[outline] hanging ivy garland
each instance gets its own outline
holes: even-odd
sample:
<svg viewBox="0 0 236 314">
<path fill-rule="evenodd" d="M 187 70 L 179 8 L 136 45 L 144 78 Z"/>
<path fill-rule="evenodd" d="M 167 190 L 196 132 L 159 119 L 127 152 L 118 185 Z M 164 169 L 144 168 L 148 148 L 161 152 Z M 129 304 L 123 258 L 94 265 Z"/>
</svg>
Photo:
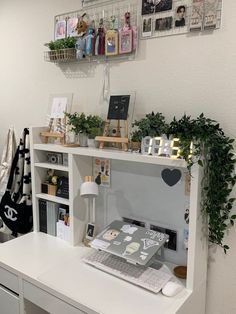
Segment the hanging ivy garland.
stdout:
<svg viewBox="0 0 236 314">
<path fill-rule="evenodd" d="M 202 114 L 194 120 L 189 116 L 185 115 L 179 120 L 174 119 L 169 125 L 165 124 L 165 131 L 168 136 L 172 135 L 180 139 L 181 156 L 186 160 L 188 169 L 191 171 L 193 164 L 197 163 L 204 168 L 204 174 L 202 184 L 202 213 L 208 217 L 209 241 L 222 247 L 226 253 L 230 246 L 223 243 L 225 234 L 230 225 L 234 225 L 236 215 L 232 215 L 231 212 L 235 198 L 230 197 L 233 187 L 236 182 L 236 176 L 234 170 L 235 161 L 233 151 L 233 144 L 234 140 L 226 136 L 219 124 L 215 121 L 206 117 Z M 152 117 L 161 118 L 163 123 L 163 116 L 160 112 L 156 114 L 152 113 Z M 139 127 L 140 121 L 135 121 L 134 125 Z M 136 135 L 142 129 L 140 128 L 134 131 Z M 146 118 L 140 120 L 142 125 L 144 119 L 148 119 L 149 115 L 146 115 Z M 193 152 L 190 151 L 191 142 L 193 145 Z"/>
<path fill-rule="evenodd" d="M 215 121 L 205 117 L 202 113 L 197 119 L 191 119 L 191 117 L 185 115 L 178 121 L 174 118 L 169 127 L 168 133 L 179 137 L 181 143 L 182 155 L 188 165 L 189 170 L 195 162 L 204 167 L 204 174 L 202 184 L 202 212 L 208 216 L 209 242 L 219 245 L 223 248 L 225 253 L 230 247 L 223 244 L 224 236 L 230 225 L 234 225 L 236 215 L 231 215 L 231 212 L 235 198 L 229 198 L 236 181 L 234 169 L 235 161 L 233 151 L 233 145 L 234 140 L 226 136 L 218 123 Z M 189 158 L 190 152 L 190 143 L 193 142 L 193 150 L 192 157 Z"/>
</svg>

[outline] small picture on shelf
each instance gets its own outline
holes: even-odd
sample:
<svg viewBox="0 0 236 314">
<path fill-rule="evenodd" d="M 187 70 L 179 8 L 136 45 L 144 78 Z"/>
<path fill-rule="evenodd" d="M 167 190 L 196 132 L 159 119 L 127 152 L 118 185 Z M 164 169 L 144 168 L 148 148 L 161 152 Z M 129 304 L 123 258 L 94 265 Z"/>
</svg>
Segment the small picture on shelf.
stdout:
<svg viewBox="0 0 236 314">
<path fill-rule="evenodd" d="M 58 20 L 57 22 L 56 20 L 55 29 L 55 40 L 62 39 L 66 37 L 66 21 L 64 20 Z"/>
<path fill-rule="evenodd" d="M 187 7 L 185 5 L 181 5 L 177 7 L 175 17 L 175 27 L 182 27 L 186 25 L 185 18 L 186 20 L 186 15 Z"/>
<path fill-rule="evenodd" d="M 150 17 L 148 18 L 143 18 L 142 29 L 142 37 L 151 37 L 152 35 L 152 18 Z"/>
<path fill-rule="evenodd" d="M 95 235 L 95 225 L 91 223 L 88 223 L 86 229 L 86 239 L 89 240 L 93 240 L 93 239 Z"/>
<path fill-rule="evenodd" d="M 67 24 L 67 37 L 72 37 L 77 36 L 77 32 L 76 29 L 78 22 L 78 18 L 74 17 L 70 17 L 69 19 L 68 17 Z"/>
<path fill-rule="evenodd" d="M 163 31 L 170 30 L 172 27 L 172 23 L 173 19 L 171 15 L 170 17 L 168 17 L 160 18 L 156 19 L 155 26 L 155 31 Z"/>
<path fill-rule="evenodd" d="M 51 109 L 51 113 L 50 117 L 53 118 L 64 118 L 64 113 L 66 110 L 67 102 L 67 98 L 65 97 L 56 97 L 52 99 L 54 100 L 53 101 Z"/>
<path fill-rule="evenodd" d="M 127 120 L 128 118 L 128 112 L 130 100 L 130 95 L 114 95 L 110 96 L 109 106 L 107 119 L 110 120 Z"/>
<path fill-rule="evenodd" d="M 65 112 L 70 112 L 73 95 L 74 94 L 51 94 L 49 98 L 49 102 L 46 119 L 46 123 L 48 126 L 48 132 L 53 133 L 65 134 L 66 125 Z"/>
</svg>

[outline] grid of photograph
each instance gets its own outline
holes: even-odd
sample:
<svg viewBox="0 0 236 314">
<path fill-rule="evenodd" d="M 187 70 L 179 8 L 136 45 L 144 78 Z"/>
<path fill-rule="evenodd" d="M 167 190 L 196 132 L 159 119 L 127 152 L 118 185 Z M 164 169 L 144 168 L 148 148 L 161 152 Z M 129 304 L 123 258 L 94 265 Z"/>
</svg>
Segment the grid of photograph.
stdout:
<svg viewBox="0 0 236 314">
<path fill-rule="evenodd" d="M 191 31 L 213 30 L 220 27 L 221 21 L 222 0 L 142 0 L 142 33 L 141 31 L 142 38 L 157 37 L 181 34 L 187 33 Z"/>
</svg>

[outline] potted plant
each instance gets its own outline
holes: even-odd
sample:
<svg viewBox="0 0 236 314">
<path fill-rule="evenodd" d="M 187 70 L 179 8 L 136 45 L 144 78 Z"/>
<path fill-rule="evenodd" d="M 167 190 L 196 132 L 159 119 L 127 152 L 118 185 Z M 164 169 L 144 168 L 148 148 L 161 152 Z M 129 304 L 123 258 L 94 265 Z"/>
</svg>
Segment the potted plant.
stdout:
<svg viewBox="0 0 236 314">
<path fill-rule="evenodd" d="M 76 58 L 76 49 L 75 51 L 76 38 L 72 37 L 70 37 L 63 39 L 59 39 L 55 41 L 52 41 L 44 45 L 50 49 L 49 53 L 48 51 L 47 54 L 48 56 L 49 54 L 49 60 L 54 61 L 56 60 L 59 61 L 74 59 Z"/>
<path fill-rule="evenodd" d="M 87 121 L 89 125 L 88 136 L 88 146 L 95 147 L 96 147 L 95 138 L 96 136 L 100 136 L 103 134 L 104 122 L 102 118 L 96 115 L 90 115 L 87 117 Z"/>
<path fill-rule="evenodd" d="M 88 146 L 88 136 L 90 127 L 86 115 L 83 113 L 78 113 L 76 112 L 72 114 L 68 113 L 65 113 L 65 114 L 67 118 L 67 125 L 69 125 L 72 132 L 74 132 L 79 138 L 79 142 L 80 146 L 84 147 Z"/>
<path fill-rule="evenodd" d="M 162 113 L 157 113 L 151 112 L 150 114 L 146 114 L 145 118 L 143 118 L 139 120 L 135 120 L 133 124 L 132 123 L 133 128 L 134 128 L 132 133 L 131 134 L 131 149 L 137 150 L 140 149 L 141 143 L 143 138 L 147 136 L 156 137 L 166 133 L 167 129 L 167 123 L 166 125 L 165 119 Z"/>
</svg>

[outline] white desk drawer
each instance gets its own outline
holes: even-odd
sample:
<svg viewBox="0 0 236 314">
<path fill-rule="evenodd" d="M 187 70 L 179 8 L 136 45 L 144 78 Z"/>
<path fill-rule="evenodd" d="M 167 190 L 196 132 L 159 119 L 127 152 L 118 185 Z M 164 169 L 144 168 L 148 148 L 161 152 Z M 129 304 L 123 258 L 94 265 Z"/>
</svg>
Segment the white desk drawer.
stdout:
<svg viewBox="0 0 236 314">
<path fill-rule="evenodd" d="M 45 291 L 31 284 L 26 281 L 23 281 L 24 298 L 30 301 L 45 310 L 52 314 L 86 314 L 86 313 L 78 309 L 59 299 Z"/>
<path fill-rule="evenodd" d="M 19 284 L 18 277 L 12 273 L 0 267 L 0 284 L 4 286 L 18 294 L 19 294 Z"/>
<path fill-rule="evenodd" d="M 2 287 L 0 287 L 0 303 L 1 307 L 0 312 L 2 314 L 19 314 L 20 312 L 19 298 L 15 295 Z"/>
</svg>

